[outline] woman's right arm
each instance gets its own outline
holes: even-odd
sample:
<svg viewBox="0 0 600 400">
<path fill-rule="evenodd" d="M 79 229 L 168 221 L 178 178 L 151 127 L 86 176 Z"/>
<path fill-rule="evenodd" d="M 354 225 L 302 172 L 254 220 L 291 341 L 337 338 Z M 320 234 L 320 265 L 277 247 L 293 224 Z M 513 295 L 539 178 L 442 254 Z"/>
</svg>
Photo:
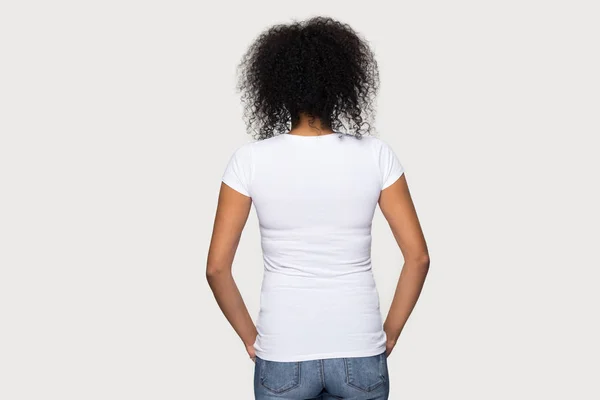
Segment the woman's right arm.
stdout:
<svg viewBox="0 0 600 400">
<path fill-rule="evenodd" d="M 382 191 L 379 200 L 379 206 L 390 227 L 404 257 L 404 263 L 389 312 L 384 324 L 384 329 L 387 336 L 387 354 L 389 355 L 394 347 L 420 295 L 430 264 L 428 249 L 409 190 L 404 173 L 400 178 Z"/>
</svg>

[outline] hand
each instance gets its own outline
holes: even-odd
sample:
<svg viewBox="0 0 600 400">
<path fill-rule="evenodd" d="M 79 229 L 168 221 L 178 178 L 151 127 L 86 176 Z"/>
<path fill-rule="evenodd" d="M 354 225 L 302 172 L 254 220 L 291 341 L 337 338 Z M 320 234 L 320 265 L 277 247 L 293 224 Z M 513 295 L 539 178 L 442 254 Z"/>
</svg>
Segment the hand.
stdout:
<svg viewBox="0 0 600 400">
<path fill-rule="evenodd" d="M 251 345 L 246 346 L 246 351 L 247 351 L 250 358 L 253 362 L 256 362 L 256 357 L 255 350 L 253 344 Z"/>
<path fill-rule="evenodd" d="M 386 357 L 390 357 L 389 356 L 394 348 L 396 344 L 396 342 L 394 341 L 386 341 Z"/>
</svg>

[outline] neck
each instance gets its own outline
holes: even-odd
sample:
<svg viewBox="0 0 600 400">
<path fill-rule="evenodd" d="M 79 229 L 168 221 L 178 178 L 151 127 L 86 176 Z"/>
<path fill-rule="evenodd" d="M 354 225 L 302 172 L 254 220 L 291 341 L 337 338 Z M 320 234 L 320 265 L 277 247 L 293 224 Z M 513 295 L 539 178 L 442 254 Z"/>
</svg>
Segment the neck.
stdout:
<svg viewBox="0 0 600 400">
<path fill-rule="evenodd" d="M 306 136 L 313 136 L 333 133 L 334 131 L 329 127 L 324 124 L 319 118 L 315 117 L 313 119 L 305 114 L 301 114 L 297 122 L 288 133 L 289 134 L 301 135 Z"/>
</svg>

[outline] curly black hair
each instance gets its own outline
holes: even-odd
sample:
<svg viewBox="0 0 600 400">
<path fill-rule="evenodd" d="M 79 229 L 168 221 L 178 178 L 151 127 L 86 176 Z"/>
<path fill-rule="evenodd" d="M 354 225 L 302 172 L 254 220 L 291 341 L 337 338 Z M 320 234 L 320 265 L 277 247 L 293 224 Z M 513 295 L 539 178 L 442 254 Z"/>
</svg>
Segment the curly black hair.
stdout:
<svg viewBox="0 0 600 400">
<path fill-rule="evenodd" d="M 359 138 L 371 131 L 375 112 L 373 102 L 379 88 L 379 74 L 374 54 L 365 40 L 347 24 L 328 17 L 317 16 L 304 21 L 274 25 L 259 35 L 246 52 L 237 68 L 239 78 L 237 88 L 241 95 L 244 106 L 244 119 L 249 133 L 255 133 L 258 140 L 265 139 L 288 131 L 296 125 L 302 113 L 314 120 L 315 116 L 321 120 L 321 125 L 337 132 L 341 131 Z"/>
</svg>

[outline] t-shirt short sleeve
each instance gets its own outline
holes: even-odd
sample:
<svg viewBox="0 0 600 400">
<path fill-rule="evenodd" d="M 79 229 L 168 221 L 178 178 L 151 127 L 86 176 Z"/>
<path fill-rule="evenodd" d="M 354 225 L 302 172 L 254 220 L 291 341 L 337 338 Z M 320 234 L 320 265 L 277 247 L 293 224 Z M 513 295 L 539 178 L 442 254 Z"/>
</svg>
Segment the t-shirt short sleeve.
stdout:
<svg viewBox="0 0 600 400">
<path fill-rule="evenodd" d="M 382 185 L 381 190 L 386 188 L 398 180 L 404 172 L 404 168 L 396 154 L 389 144 L 379 138 L 379 147 L 378 158 L 381 175 L 381 179 Z"/>
<path fill-rule="evenodd" d="M 250 186 L 252 174 L 252 162 L 251 143 L 247 143 L 237 148 L 231 156 L 225 168 L 225 170 L 222 176 L 222 181 L 230 187 L 242 194 L 251 198 L 250 190 Z"/>
</svg>

